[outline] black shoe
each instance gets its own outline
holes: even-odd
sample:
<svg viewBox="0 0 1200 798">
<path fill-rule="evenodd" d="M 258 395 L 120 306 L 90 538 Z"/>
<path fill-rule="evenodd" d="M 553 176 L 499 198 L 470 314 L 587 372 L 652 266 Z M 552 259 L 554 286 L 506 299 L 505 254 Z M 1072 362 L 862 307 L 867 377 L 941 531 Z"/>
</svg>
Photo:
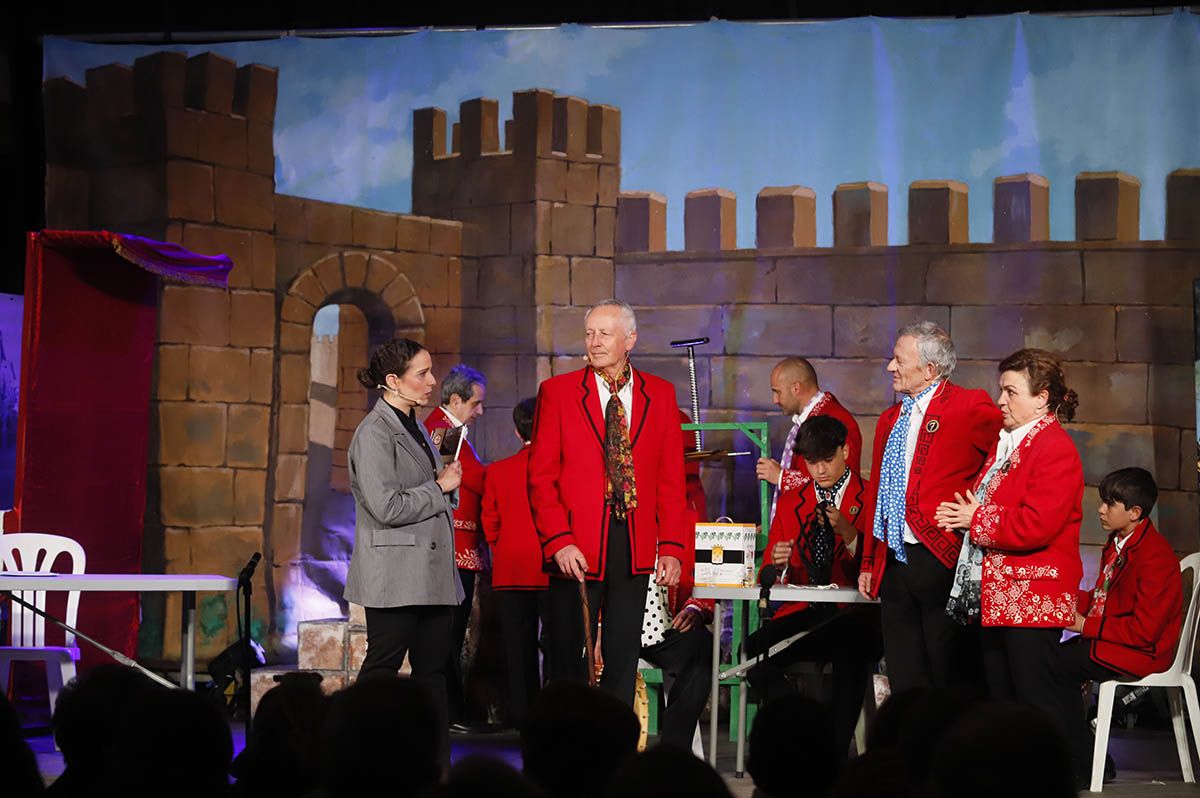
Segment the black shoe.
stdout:
<svg viewBox="0 0 1200 798">
<path fill-rule="evenodd" d="M 1114 760 L 1110 755 L 1106 754 L 1103 775 L 1103 783 L 1110 783 L 1114 781 L 1116 776 L 1116 769 Z"/>
<path fill-rule="evenodd" d="M 474 730 L 467 724 L 459 722 L 450 723 L 449 730 L 450 734 L 457 735 L 464 735 L 473 733 Z"/>
</svg>

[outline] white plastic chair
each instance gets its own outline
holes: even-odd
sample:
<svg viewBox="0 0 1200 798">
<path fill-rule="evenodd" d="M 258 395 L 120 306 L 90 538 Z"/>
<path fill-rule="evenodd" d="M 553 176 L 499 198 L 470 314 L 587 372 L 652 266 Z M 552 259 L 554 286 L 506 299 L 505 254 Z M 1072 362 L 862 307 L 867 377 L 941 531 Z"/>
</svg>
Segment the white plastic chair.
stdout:
<svg viewBox="0 0 1200 798">
<path fill-rule="evenodd" d="M 0 689 L 7 695 L 9 687 L 11 663 L 15 661 L 45 661 L 50 708 L 53 713 L 59 691 L 76 673 L 76 662 L 80 656 L 74 634 L 64 631 L 64 644 L 60 646 L 46 646 L 45 619 L 15 602 L 11 602 L 11 644 L 0 648 Z M 0 534 L 0 554 L 3 571 L 48 572 L 81 574 L 85 572 L 85 554 L 82 546 L 73 539 L 52 534 L 25 532 Z M 12 591 L 15 596 L 45 611 L 46 591 L 42 590 Z M 70 626 L 76 626 L 80 591 L 68 591 L 65 622 Z M 55 563 L 65 555 L 67 562 L 55 570 Z"/>
<path fill-rule="evenodd" d="M 1116 689 L 1117 685 L 1175 688 L 1182 690 L 1182 698 L 1176 689 L 1170 689 L 1168 694 L 1176 743 L 1184 782 L 1195 783 L 1183 703 L 1185 698 L 1194 736 L 1200 746 L 1200 703 L 1191 673 L 1197 634 L 1197 616 L 1200 581 L 1200 553 L 1193 553 L 1184 558 L 1179 565 L 1184 576 L 1185 612 L 1178 646 L 1173 663 L 1167 670 L 1132 681 L 1108 681 L 1100 683 L 1090 791 L 1100 793 L 1103 787 L 1103 774 Z"/>
</svg>

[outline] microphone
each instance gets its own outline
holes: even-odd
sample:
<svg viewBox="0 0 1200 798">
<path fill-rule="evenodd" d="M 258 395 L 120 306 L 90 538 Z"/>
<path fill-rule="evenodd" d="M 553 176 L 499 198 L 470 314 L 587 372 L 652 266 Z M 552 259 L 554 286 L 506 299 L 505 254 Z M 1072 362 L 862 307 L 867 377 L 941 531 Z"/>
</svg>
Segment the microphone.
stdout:
<svg viewBox="0 0 1200 798">
<path fill-rule="evenodd" d="M 682 347 L 697 346 L 709 343 L 710 339 L 707 337 L 698 337 L 698 338 L 674 340 L 670 342 L 670 347 Z"/>
<path fill-rule="evenodd" d="M 765 612 L 769 612 L 769 598 L 771 589 L 778 579 L 778 569 L 776 565 L 772 564 L 767 564 L 761 569 L 760 576 L 760 592 L 758 600 L 758 608 L 761 614 Z"/>
<path fill-rule="evenodd" d="M 408 396 L 403 393 L 398 389 L 391 388 L 384 384 L 380 384 L 378 389 L 385 391 L 390 391 L 406 401 L 407 401 L 417 406 L 423 406 L 423 400 L 418 400 Z"/>
<path fill-rule="evenodd" d="M 238 579 L 239 585 L 248 583 L 252 577 L 258 564 L 261 560 L 262 556 L 260 552 L 255 552 L 240 573 Z"/>
</svg>

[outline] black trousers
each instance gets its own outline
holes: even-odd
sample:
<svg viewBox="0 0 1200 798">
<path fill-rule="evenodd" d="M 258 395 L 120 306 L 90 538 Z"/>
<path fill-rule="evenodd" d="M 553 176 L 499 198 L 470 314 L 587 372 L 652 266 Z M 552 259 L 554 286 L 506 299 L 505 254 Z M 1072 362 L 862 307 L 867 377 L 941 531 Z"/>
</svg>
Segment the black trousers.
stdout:
<svg viewBox="0 0 1200 798">
<path fill-rule="evenodd" d="M 759 697 L 765 701 L 794 692 L 796 688 L 785 673 L 788 666 L 801 662 L 828 663 L 832 665 L 832 688 L 828 700 L 834 724 L 835 739 L 839 752 L 847 753 L 874 669 L 883 653 L 879 607 L 873 606 L 853 606 L 841 609 L 831 605 L 818 604 L 768 622 L 746 639 L 744 650 L 747 657 L 755 657 L 771 646 L 802 631 L 809 632 L 783 651 L 751 669 L 746 678 Z"/>
<path fill-rule="evenodd" d="M 632 706 L 636 685 L 637 662 L 639 658 L 641 627 L 649 574 L 632 575 L 632 560 L 627 524 L 613 520 L 610 525 L 606 551 L 605 576 L 603 580 L 587 580 L 586 587 L 593 631 L 599 615 L 603 616 L 602 652 L 605 665 L 601 688 Z M 549 679 L 587 683 L 588 676 L 578 583 L 572 579 L 551 578 L 548 590 L 545 624 L 551 674 Z"/>
<path fill-rule="evenodd" d="M 887 568 L 880 587 L 882 633 L 890 687 L 893 694 L 912 688 L 939 688 L 966 684 L 973 685 L 978 682 L 978 649 L 973 628 L 963 627 L 947 615 L 946 606 L 953 580 L 953 571 L 945 566 L 923 545 L 905 543 L 907 563 L 900 563 L 889 549 Z"/>
<path fill-rule="evenodd" d="M 466 718 L 464 678 L 462 667 L 462 649 L 471 614 L 476 578 L 476 572 L 459 568 L 458 571 L 465 595 L 463 602 L 453 608 L 452 631 L 452 646 L 448 665 L 447 686 L 447 703 L 449 719 L 453 724 L 463 722 Z"/>
<path fill-rule="evenodd" d="M 690 751 L 697 723 L 709 696 L 712 652 L 712 633 L 701 624 L 685 632 L 671 631 L 662 642 L 641 649 L 641 658 L 661 669 L 675 679 L 669 691 L 660 726 L 660 741 Z"/>
<path fill-rule="evenodd" d="M 1013 700 L 1045 710 L 1067 742 L 1076 774 L 1081 777 L 1090 776 L 1094 739 L 1087 717 L 1082 685 L 1087 681 L 1104 681 L 1123 677 L 1119 673 L 1093 661 L 1090 656 L 1090 646 L 1078 636 L 1060 644 L 1061 629 L 988 628 L 983 631 L 983 654 L 989 688 L 995 697 Z"/>
<path fill-rule="evenodd" d="M 502 630 L 504 659 L 506 673 L 508 721 L 513 727 L 522 728 L 529 709 L 540 690 L 541 684 L 538 657 L 539 620 L 544 606 L 546 590 L 518 590 L 496 589 L 493 595 Z"/>
<path fill-rule="evenodd" d="M 409 606 L 386 608 L 365 608 L 367 631 L 367 652 L 359 672 L 359 678 L 374 670 L 383 670 L 394 674 L 400 669 L 407 653 L 410 660 L 413 680 L 425 686 L 433 700 L 440 717 L 439 727 L 442 731 L 442 762 L 449 763 L 449 745 L 447 711 L 447 668 L 450 657 L 453 606 Z"/>
</svg>

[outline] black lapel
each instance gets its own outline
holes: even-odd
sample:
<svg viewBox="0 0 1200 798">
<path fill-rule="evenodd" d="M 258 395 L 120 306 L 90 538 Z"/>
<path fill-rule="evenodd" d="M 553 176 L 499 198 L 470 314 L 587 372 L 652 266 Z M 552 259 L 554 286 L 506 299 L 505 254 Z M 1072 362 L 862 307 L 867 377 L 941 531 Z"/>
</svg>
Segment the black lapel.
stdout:
<svg viewBox="0 0 1200 798">
<path fill-rule="evenodd" d="M 637 429 L 633 433 L 631 440 L 631 450 L 637 442 L 650 411 L 650 396 L 646 390 L 644 378 L 639 371 L 635 373 L 635 381 L 644 399 L 644 407 L 637 422 Z M 635 406 L 635 411 L 634 415 L 638 415 Z"/>
<path fill-rule="evenodd" d="M 580 403 L 580 407 L 584 417 L 592 430 L 597 441 L 603 450 L 604 447 L 604 436 L 598 427 L 589 407 L 589 399 L 592 393 L 594 380 L 593 374 L 591 368 L 584 368 L 581 375 L 583 375 L 580 386 L 582 393 Z"/>
</svg>

